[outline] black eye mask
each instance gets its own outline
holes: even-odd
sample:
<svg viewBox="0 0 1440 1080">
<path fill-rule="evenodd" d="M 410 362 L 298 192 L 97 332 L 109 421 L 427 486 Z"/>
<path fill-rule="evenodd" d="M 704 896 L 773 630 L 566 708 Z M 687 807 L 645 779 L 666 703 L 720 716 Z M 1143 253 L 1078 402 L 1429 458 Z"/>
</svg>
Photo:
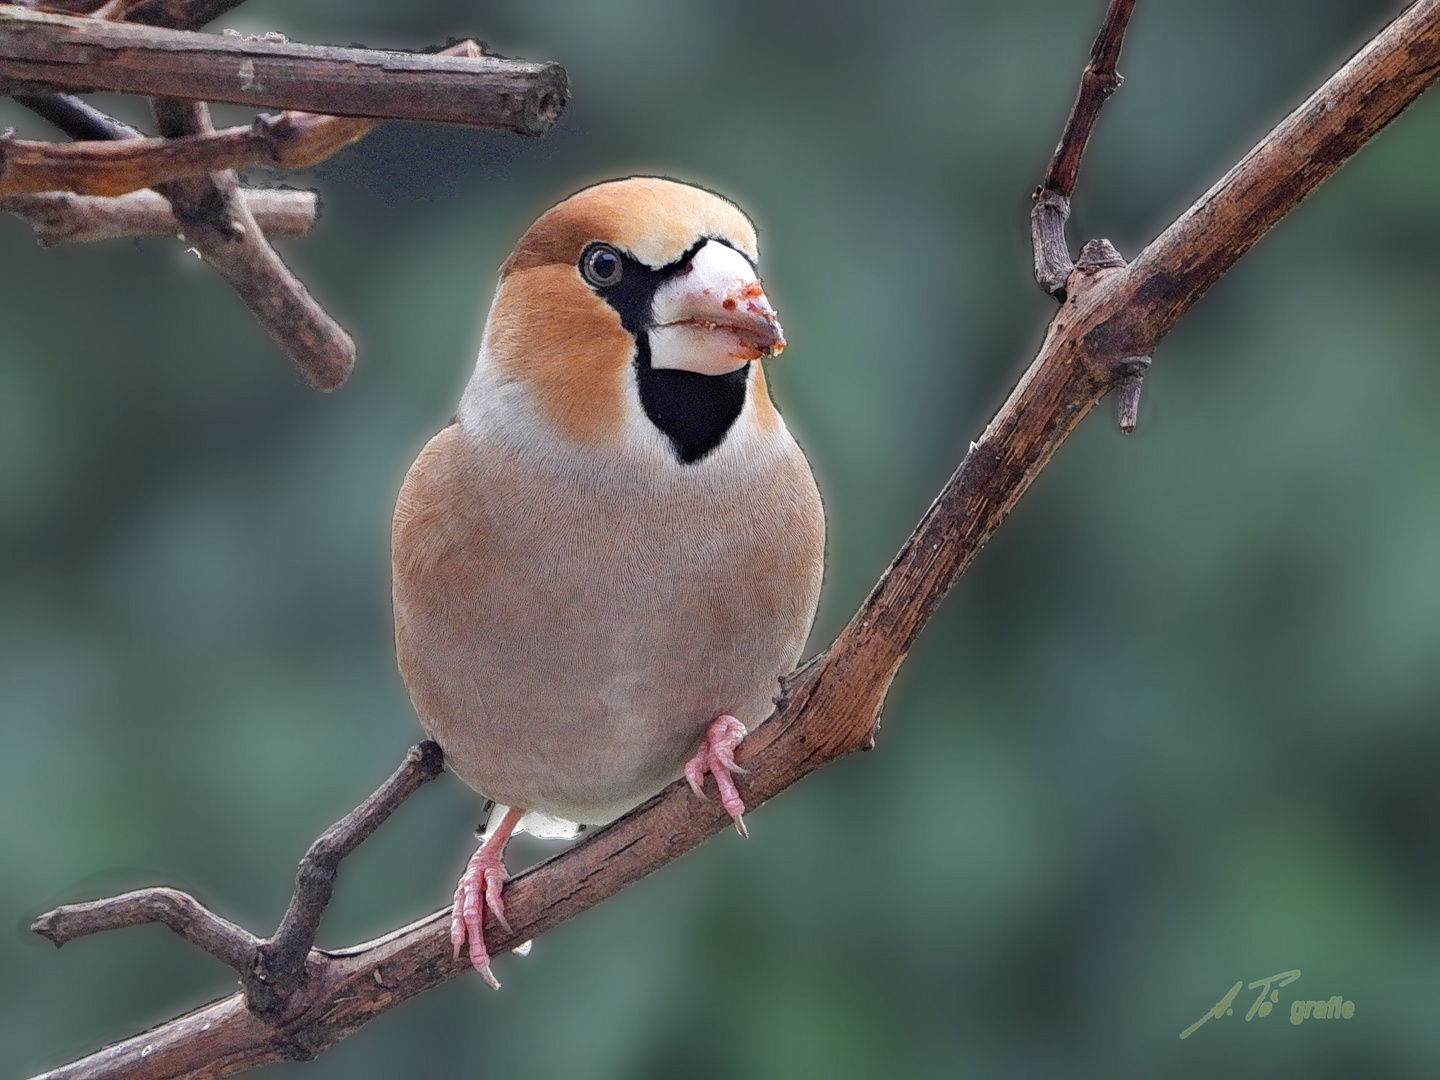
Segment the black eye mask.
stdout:
<svg viewBox="0 0 1440 1080">
<path fill-rule="evenodd" d="M 668 438 L 681 464 L 696 464 L 721 444 L 743 409 L 750 375 L 751 364 L 717 377 L 681 369 L 652 368 L 649 335 L 654 294 L 663 283 L 685 270 L 708 238 L 699 240 L 676 261 L 655 270 L 610 245 L 590 244 L 581 255 L 579 267 L 583 279 L 617 312 L 625 329 L 636 338 L 635 365 L 642 408 L 651 422 Z M 596 285 L 592 279 L 612 269 L 604 255 L 612 252 L 620 258 L 620 273 L 614 284 Z"/>
</svg>

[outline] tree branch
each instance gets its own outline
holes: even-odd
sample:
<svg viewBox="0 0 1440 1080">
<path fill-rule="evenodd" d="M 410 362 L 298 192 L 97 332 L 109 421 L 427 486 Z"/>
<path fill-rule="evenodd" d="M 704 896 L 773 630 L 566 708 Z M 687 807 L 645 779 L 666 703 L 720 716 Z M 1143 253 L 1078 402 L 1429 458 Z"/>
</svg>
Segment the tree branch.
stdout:
<svg viewBox="0 0 1440 1080">
<path fill-rule="evenodd" d="M 147 1042 L 128 1051 L 125 1043 L 103 1051 L 56 1072 L 71 1077 L 178 1075 L 215 1078 L 244 1067 L 255 1042 L 262 1039 L 273 1060 L 308 1058 L 314 1054 L 273 1026 L 291 1014 L 285 1009 L 291 995 L 305 987 L 313 974 L 324 974 L 328 960 L 311 949 L 342 859 L 377 829 L 406 798 L 443 771 L 443 756 L 437 743 L 427 740 L 411 748 L 399 769 L 367 800 L 319 838 L 301 861 L 294 895 L 276 934 L 265 942 L 209 911 L 190 895 L 168 888 L 151 888 L 93 902 L 63 906 L 39 917 L 30 928 L 60 946 L 80 936 L 151 922 L 160 922 L 236 970 L 244 988 L 239 995 L 163 1026 L 169 1035 L 197 1041 L 193 1047 L 171 1047 L 162 1055 L 163 1069 L 183 1071 L 152 1073 L 155 1043 Z M 224 1024 L 218 1040 L 205 1038 L 217 1022 Z"/>
<path fill-rule="evenodd" d="M 120 195 L 172 180 L 246 167 L 308 168 L 370 129 L 371 121 L 287 113 L 274 117 L 259 116 L 253 125 L 174 139 L 129 138 L 113 141 L 87 141 L 65 144 L 0 137 L 0 196 L 61 189 L 89 195 Z"/>
<path fill-rule="evenodd" d="M 741 745 L 737 758 L 749 770 L 737 783 L 752 809 L 828 761 L 871 744 L 890 681 L 931 613 L 1071 430 L 1124 374 L 1133 358 L 1151 356 L 1155 342 L 1250 245 L 1426 88 L 1440 71 L 1440 0 L 1420 0 L 1382 32 L 1125 268 L 1099 246 L 1068 275 L 1066 297 L 1035 360 L 847 627 L 828 649 L 785 681 L 776 712 Z M 51 1080 L 143 1079 L 217 1077 L 297 1054 L 314 1055 L 396 1004 L 468 969 L 451 954 L 446 909 L 379 939 L 318 957 L 312 980 L 275 1023 L 262 1022 L 234 996 L 45 1076 Z M 513 931 L 487 919 L 486 941 L 497 952 L 525 941 L 598 903 L 702 842 L 729 822 L 718 803 L 696 800 L 681 782 L 565 853 L 519 876 L 506 887 L 506 907 Z"/>
<path fill-rule="evenodd" d="M 438 743 L 427 740 L 411 748 L 404 763 L 369 799 L 319 837 L 304 856 L 298 871 L 295 891 L 275 935 L 260 948 L 253 985 L 247 986 L 247 999 L 251 1010 L 266 1014 L 278 1013 L 295 991 L 303 986 L 309 956 L 325 910 L 330 901 L 340 862 L 370 836 L 405 799 L 444 770 L 443 755 Z"/>
<path fill-rule="evenodd" d="M 39 917 L 30 928 L 59 947 L 79 937 L 129 926 L 158 922 L 228 965 L 244 976 L 253 962 L 260 940 L 238 926 L 212 913 L 187 894 L 170 888 L 147 888 L 111 898 L 61 907 Z"/>
<path fill-rule="evenodd" d="M 239 190 L 235 172 L 226 169 L 204 176 L 166 181 L 155 187 L 169 202 L 188 242 L 222 275 L 313 387 L 323 390 L 338 388 L 352 370 L 356 353 L 353 339 L 324 311 L 266 241 Z M 199 136 L 212 131 L 205 103 L 156 98 L 153 105 L 160 134 L 167 137 Z"/>
<path fill-rule="evenodd" d="M 0 203 L 5 195 L 69 190 L 98 195 L 117 195 L 153 185 L 168 202 L 185 235 L 199 253 L 221 273 L 311 385 L 324 391 L 339 387 L 354 366 L 354 341 L 318 304 L 270 246 L 239 191 L 233 168 L 247 164 L 311 165 L 372 130 L 380 120 L 293 112 L 257 119 L 251 127 L 214 133 L 204 103 L 155 98 L 161 140 L 143 140 L 135 131 L 71 96 L 47 94 L 22 97 L 23 102 L 77 138 L 117 141 L 63 145 L 0 138 Z M 444 57 L 480 58 L 479 44 L 466 40 L 444 50 Z"/>
<path fill-rule="evenodd" d="M 156 191 L 143 190 L 116 197 L 86 196 L 57 191 L 0 197 L 0 208 L 30 223 L 42 248 L 67 242 L 76 243 L 148 235 L 175 236 L 183 230 L 166 199 Z M 318 201 L 315 192 L 284 189 L 242 188 L 239 192 L 265 237 L 297 238 L 306 234 L 314 223 Z"/>
<path fill-rule="evenodd" d="M 13 94 L 14 100 L 37 114 L 73 138 L 80 140 L 110 140 L 144 138 L 141 132 L 106 114 L 73 95 L 53 93 L 33 94 Z"/>
<path fill-rule="evenodd" d="M 1088 139 L 1104 103 L 1124 81 L 1116 70 L 1123 39 L 1136 0 L 1110 0 L 1104 21 L 1091 51 L 1090 60 L 1083 72 L 1077 98 L 1040 187 L 1035 191 L 1031 219 L 1034 275 L 1040 287 L 1060 301 L 1065 299 L 1065 282 L 1073 269 L 1064 232 L 1070 212 L 1070 203 Z"/>
<path fill-rule="evenodd" d="M 46 119 L 74 139 L 113 139 L 142 137 L 141 133 L 93 108 L 75 96 L 56 93 L 16 94 L 11 95 L 17 102 Z M 109 18 L 185 30 L 196 30 L 211 20 L 239 5 L 243 0 L 136 0 L 125 9 L 108 11 Z M 52 11 L 73 14 L 90 14 L 105 6 L 105 0 L 48 0 L 45 4 L 26 5 Z M 477 45 L 476 50 L 462 55 L 482 55 Z"/>
<path fill-rule="evenodd" d="M 536 136 L 545 134 L 557 122 L 568 97 L 568 77 L 560 65 L 498 58 L 334 48 L 197 33 L 42 12 L 0 4 L 0 85 L 9 80 L 9 92 L 34 86 L 87 90 L 104 90 L 271 107 L 337 115 L 442 122 L 495 128 Z"/>
</svg>

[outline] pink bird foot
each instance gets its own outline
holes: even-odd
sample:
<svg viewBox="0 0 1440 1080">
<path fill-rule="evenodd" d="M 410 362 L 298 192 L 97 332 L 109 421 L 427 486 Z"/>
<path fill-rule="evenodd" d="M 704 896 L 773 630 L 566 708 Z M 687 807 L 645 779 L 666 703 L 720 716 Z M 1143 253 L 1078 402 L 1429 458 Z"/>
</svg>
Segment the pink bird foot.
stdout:
<svg viewBox="0 0 1440 1080">
<path fill-rule="evenodd" d="M 491 970 L 489 956 L 483 937 L 484 910 L 487 906 L 507 932 L 510 928 L 505 915 L 502 892 L 508 876 L 503 864 L 504 847 L 524 812 L 518 808 L 509 808 L 499 823 L 486 837 L 482 845 L 471 858 L 454 894 L 450 935 L 455 958 L 459 959 L 468 942 L 468 953 L 471 964 L 494 990 L 500 987 Z"/>
<path fill-rule="evenodd" d="M 700 748 L 685 766 L 684 774 L 688 783 L 697 796 L 707 799 L 703 787 L 705 773 L 709 772 L 714 776 L 721 804 L 732 819 L 738 832 L 744 837 L 749 837 L 743 818 L 745 805 L 737 790 L 733 777 L 734 772 L 743 774 L 747 771 L 734 762 L 734 750 L 745 737 L 748 731 L 740 720 L 730 715 L 723 714 L 716 717 L 708 727 Z"/>
</svg>

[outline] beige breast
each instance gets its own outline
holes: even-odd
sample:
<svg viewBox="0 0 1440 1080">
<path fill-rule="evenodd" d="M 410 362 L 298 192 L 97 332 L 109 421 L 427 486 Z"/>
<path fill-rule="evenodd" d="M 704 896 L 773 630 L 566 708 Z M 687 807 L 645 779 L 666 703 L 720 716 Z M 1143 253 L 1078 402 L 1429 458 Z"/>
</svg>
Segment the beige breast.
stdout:
<svg viewBox="0 0 1440 1080">
<path fill-rule="evenodd" d="M 727 711 L 752 728 L 770 713 L 779 676 L 796 664 L 816 607 L 823 560 L 823 513 L 807 462 L 766 399 L 763 410 L 748 412 L 744 429 L 698 465 L 655 468 L 653 462 L 611 460 L 595 467 L 521 448 L 454 424 L 432 439 L 409 472 L 398 500 L 394 531 L 396 632 L 401 668 L 422 722 L 460 778 L 493 800 L 584 823 L 608 822 L 677 778 L 710 719 Z"/>
</svg>

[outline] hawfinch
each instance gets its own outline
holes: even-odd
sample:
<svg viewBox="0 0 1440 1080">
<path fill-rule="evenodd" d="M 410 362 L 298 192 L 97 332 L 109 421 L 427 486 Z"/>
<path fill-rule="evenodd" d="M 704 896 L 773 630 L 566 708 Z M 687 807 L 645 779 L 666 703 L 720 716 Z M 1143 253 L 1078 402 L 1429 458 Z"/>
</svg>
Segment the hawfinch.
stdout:
<svg viewBox="0 0 1440 1080">
<path fill-rule="evenodd" d="M 735 205 L 705 190 L 665 179 L 638 177 L 591 186 L 542 214 L 502 265 L 477 364 L 452 423 L 429 442 L 403 480 L 393 526 L 394 607 L 399 664 L 420 720 L 460 779 L 495 803 L 487 834 L 456 889 L 451 934 L 457 959 L 467 944 L 471 964 L 496 987 L 481 932 L 486 905 L 503 924 L 504 845 L 515 830 L 573 836 L 577 825 L 608 823 L 683 775 L 702 798 L 706 772 L 742 834 L 744 806 L 732 780 L 734 747 L 772 708 L 779 676 L 795 667 L 812 620 L 821 582 L 824 530 L 821 502 L 808 463 L 770 400 L 760 359 L 784 348 L 781 326 L 760 284 L 755 227 Z"/>
</svg>

